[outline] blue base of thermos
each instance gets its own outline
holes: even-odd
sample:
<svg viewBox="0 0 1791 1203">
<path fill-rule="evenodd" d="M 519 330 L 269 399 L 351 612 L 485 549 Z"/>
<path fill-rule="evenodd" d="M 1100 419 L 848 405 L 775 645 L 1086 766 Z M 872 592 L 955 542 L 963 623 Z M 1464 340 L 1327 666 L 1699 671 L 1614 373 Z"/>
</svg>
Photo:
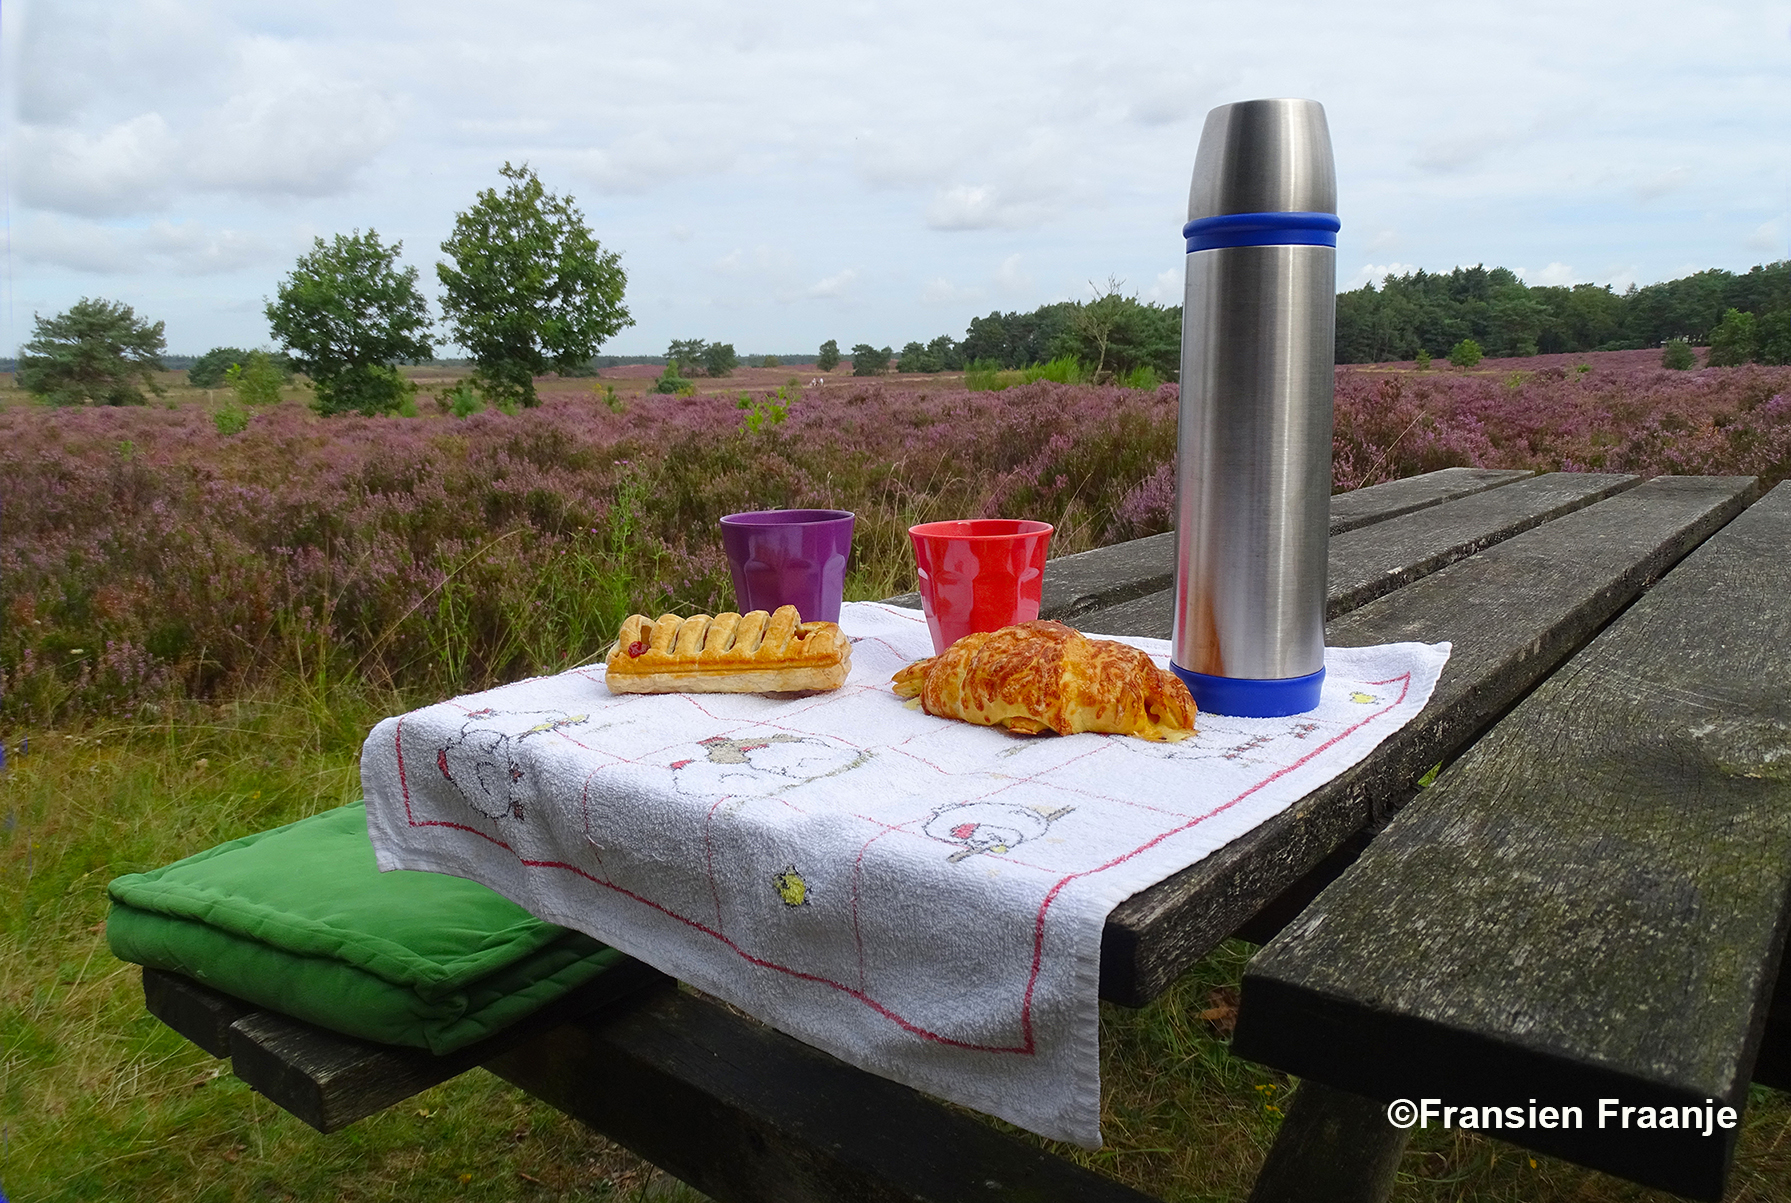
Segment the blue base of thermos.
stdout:
<svg viewBox="0 0 1791 1203">
<path fill-rule="evenodd" d="M 1275 679 L 1250 679 L 1215 676 L 1184 669 L 1172 662 L 1170 667 L 1188 687 L 1200 711 L 1214 714 L 1245 717 L 1279 717 L 1305 713 L 1318 707 L 1325 669 L 1300 677 Z"/>
</svg>

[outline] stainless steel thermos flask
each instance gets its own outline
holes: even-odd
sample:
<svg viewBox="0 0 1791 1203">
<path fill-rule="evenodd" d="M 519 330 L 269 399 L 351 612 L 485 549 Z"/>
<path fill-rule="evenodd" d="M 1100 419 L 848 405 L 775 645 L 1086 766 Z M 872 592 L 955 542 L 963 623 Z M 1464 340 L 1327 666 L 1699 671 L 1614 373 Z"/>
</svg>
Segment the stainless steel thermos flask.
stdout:
<svg viewBox="0 0 1791 1203">
<path fill-rule="evenodd" d="M 1310 100 L 1272 99 L 1227 104 L 1208 113 L 1195 161 L 1189 202 L 1178 447 L 1177 570 L 1172 666 L 1188 684 L 1200 709 L 1220 714 L 1270 716 L 1301 713 L 1317 706 L 1323 675 L 1334 377 L 1336 186 L 1330 137 L 1323 107 Z"/>
</svg>

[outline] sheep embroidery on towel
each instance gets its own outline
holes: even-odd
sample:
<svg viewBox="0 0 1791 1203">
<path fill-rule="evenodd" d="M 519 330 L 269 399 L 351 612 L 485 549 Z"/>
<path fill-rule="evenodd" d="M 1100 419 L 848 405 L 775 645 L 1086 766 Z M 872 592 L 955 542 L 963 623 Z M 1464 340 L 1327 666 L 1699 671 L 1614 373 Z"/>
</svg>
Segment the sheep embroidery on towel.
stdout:
<svg viewBox="0 0 1791 1203">
<path fill-rule="evenodd" d="M 952 864 L 981 853 L 1005 854 L 1026 841 L 1044 835 L 1053 822 L 1072 812 L 1075 807 L 1062 807 L 1050 810 L 1009 803 L 983 801 L 942 806 L 933 811 L 923 826 L 924 832 L 935 839 L 959 845 L 959 850 L 946 857 Z"/>
<path fill-rule="evenodd" d="M 872 754 L 846 744 L 816 736 L 779 733 L 742 738 L 714 737 L 702 741 L 670 765 L 678 792 L 703 797 L 768 797 L 823 778 L 846 772 L 869 760 Z"/>
<path fill-rule="evenodd" d="M 503 711 L 488 708 L 469 712 L 458 734 L 437 750 L 437 766 L 443 778 L 455 786 L 471 808 L 488 818 L 525 820 L 524 798 L 530 793 L 518 755 L 520 743 L 532 737 L 552 733 L 588 722 L 588 714 L 569 715 L 558 711 Z"/>
</svg>

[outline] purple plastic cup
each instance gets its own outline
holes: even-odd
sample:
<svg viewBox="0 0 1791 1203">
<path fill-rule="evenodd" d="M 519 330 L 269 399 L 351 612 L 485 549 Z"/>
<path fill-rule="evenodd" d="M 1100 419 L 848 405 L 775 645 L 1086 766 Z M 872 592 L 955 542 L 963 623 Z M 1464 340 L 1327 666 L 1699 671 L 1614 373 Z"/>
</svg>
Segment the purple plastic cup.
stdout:
<svg viewBox="0 0 1791 1203">
<path fill-rule="evenodd" d="M 820 509 L 791 509 L 737 513 L 721 517 L 722 537 L 741 613 L 760 609 L 773 612 L 782 605 L 794 605 L 803 621 L 838 622 L 843 598 L 843 586 L 855 515 L 851 511 Z"/>
</svg>

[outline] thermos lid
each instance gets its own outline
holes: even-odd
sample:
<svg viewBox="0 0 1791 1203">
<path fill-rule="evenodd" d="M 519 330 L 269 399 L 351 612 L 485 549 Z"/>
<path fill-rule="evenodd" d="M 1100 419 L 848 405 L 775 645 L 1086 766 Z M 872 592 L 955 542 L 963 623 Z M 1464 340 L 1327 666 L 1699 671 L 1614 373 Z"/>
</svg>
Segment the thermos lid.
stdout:
<svg viewBox="0 0 1791 1203">
<path fill-rule="evenodd" d="M 1190 222 L 1221 215 L 1264 212 L 1337 213 L 1334 157 L 1324 109 L 1317 101 L 1298 99 L 1264 99 L 1238 102 L 1214 108 L 1208 114 L 1198 148 L 1190 193 L 1188 215 Z"/>
</svg>

